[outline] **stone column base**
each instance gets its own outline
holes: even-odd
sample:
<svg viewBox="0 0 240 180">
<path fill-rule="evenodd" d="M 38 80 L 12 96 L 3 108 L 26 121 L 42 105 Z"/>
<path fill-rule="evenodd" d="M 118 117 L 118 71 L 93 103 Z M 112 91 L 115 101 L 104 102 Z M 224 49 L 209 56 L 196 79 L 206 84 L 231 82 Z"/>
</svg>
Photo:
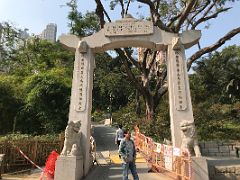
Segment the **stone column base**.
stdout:
<svg viewBox="0 0 240 180">
<path fill-rule="evenodd" d="M 83 157 L 81 156 L 59 156 L 56 162 L 55 171 L 54 180 L 80 180 L 83 176 Z"/>
<path fill-rule="evenodd" d="M 206 158 L 202 157 L 192 157 L 192 162 L 193 178 L 195 180 L 209 180 L 208 163 Z"/>
</svg>

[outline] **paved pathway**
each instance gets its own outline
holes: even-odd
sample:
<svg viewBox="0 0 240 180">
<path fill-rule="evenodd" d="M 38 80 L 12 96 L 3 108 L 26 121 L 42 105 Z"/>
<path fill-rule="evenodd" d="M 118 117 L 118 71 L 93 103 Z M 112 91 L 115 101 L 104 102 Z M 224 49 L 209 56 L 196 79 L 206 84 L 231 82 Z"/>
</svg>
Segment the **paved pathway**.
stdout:
<svg viewBox="0 0 240 180">
<path fill-rule="evenodd" d="M 112 156 L 116 157 L 117 151 L 117 145 L 115 145 L 114 141 L 115 133 L 116 129 L 107 126 L 101 125 L 96 125 L 94 129 L 94 137 L 96 141 L 97 145 L 97 157 L 98 165 L 95 165 L 92 169 L 88 176 L 83 179 L 86 180 L 122 180 L 122 171 L 121 164 L 119 163 L 115 163 L 111 162 L 111 160 Z M 148 168 L 146 163 L 140 162 L 142 163 L 137 163 L 137 170 L 139 175 L 139 179 L 142 180 L 171 180 L 171 178 L 165 176 L 160 174 L 152 173 L 148 173 Z M 130 173 L 129 175 L 129 179 L 133 179 Z"/>
<path fill-rule="evenodd" d="M 40 180 L 41 174 L 38 170 L 37 172 L 35 171 L 33 172 L 31 173 L 33 174 L 26 174 L 10 175 L 6 174 L 2 175 L 2 180 Z"/>
</svg>

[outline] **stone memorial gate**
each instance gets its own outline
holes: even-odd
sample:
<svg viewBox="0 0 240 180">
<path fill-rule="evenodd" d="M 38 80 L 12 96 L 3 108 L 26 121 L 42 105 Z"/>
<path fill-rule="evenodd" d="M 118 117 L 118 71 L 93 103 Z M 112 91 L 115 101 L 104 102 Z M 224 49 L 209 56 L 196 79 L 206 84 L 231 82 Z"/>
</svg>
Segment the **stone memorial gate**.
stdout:
<svg viewBox="0 0 240 180">
<path fill-rule="evenodd" d="M 71 155 L 67 156 L 62 155 L 58 158 L 56 168 L 56 173 L 61 175 L 56 176 L 54 180 L 61 180 L 68 176 L 67 180 L 78 180 L 87 174 L 92 164 L 90 150 L 90 130 L 91 120 L 92 100 L 93 78 L 93 74 L 95 66 L 95 53 L 102 53 L 108 50 L 112 50 L 116 48 L 129 47 L 140 47 L 152 49 L 158 51 L 164 51 L 167 53 L 166 60 L 168 68 L 168 85 L 171 123 L 171 133 L 173 146 L 181 148 L 181 131 L 180 123 L 184 121 L 194 125 L 194 120 L 193 116 L 187 69 L 186 64 L 185 49 L 189 48 L 197 43 L 201 36 L 201 32 L 196 30 L 186 31 L 179 34 L 171 33 L 162 30 L 157 27 L 153 26 L 152 22 L 139 20 L 135 19 L 130 16 L 126 16 L 126 17 L 113 23 L 106 23 L 103 29 L 96 33 L 90 36 L 82 38 L 82 39 L 74 35 L 62 35 L 60 38 L 60 42 L 67 48 L 75 53 L 74 71 L 73 73 L 71 97 L 69 117 L 69 122 L 76 122 L 80 121 L 81 125 L 81 140 L 80 142 L 82 154 L 75 157 Z M 65 161 L 60 161 L 62 157 Z M 74 175 L 69 175 L 70 172 Z"/>
</svg>

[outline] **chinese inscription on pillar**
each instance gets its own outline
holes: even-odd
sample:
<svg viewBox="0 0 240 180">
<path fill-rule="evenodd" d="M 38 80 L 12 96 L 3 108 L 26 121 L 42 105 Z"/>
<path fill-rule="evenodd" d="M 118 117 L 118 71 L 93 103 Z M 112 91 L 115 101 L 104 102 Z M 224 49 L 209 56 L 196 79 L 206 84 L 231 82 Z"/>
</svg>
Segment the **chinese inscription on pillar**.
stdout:
<svg viewBox="0 0 240 180">
<path fill-rule="evenodd" d="M 84 111 L 86 107 L 86 97 L 87 83 L 86 78 L 87 80 L 87 66 L 88 66 L 84 59 L 84 54 L 81 53 L 80 57 L 81 58 L 77 59 L 77 77 L 78 83 L 77 81 L 78 87 L 76 94 L 75 94 L 77 102 L 75 106 L 75 110 L 78 111 Z"/>
<path fill-rule="evenodd" d="M 178 111 L 181 111 L 186 110 L 187 106 L 186 97 L 185 77 L 185 73 L 183 65 L 183 61 L 182 59 L 181 52 L 177 51 L 175 51 L 175 58 L 176 62 L 175 63 L 175 68 L 176 78 L 176 83 L 174 84 L 175 94 L 175 106 Z"/>
</svg>

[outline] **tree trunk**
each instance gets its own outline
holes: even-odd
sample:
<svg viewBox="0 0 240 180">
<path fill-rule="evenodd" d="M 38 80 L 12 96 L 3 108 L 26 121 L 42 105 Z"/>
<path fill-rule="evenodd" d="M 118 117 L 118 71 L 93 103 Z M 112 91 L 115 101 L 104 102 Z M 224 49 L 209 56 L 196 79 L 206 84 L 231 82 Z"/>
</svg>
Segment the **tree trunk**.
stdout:
<svg viewBox="0 0 240 180">
<path fill-rule="evenodd" d="M 135 99 L 136 103 L 136 110 L 135 108 L 137 116 L 140 117 L 141 111 L 140 97 L 139 91 L 137 89 L 136 91 L 136 95 Z"/>
<path fill-rule="evenodd" d="M 147 97 L 145 101 L 146 109 L 146 120 L 147 122 L 151 122 L 153 120 L 155 111 L 154 105 L 154 101 L 152 96 L 150 94 L 149 97 Z"/>
</svg>

